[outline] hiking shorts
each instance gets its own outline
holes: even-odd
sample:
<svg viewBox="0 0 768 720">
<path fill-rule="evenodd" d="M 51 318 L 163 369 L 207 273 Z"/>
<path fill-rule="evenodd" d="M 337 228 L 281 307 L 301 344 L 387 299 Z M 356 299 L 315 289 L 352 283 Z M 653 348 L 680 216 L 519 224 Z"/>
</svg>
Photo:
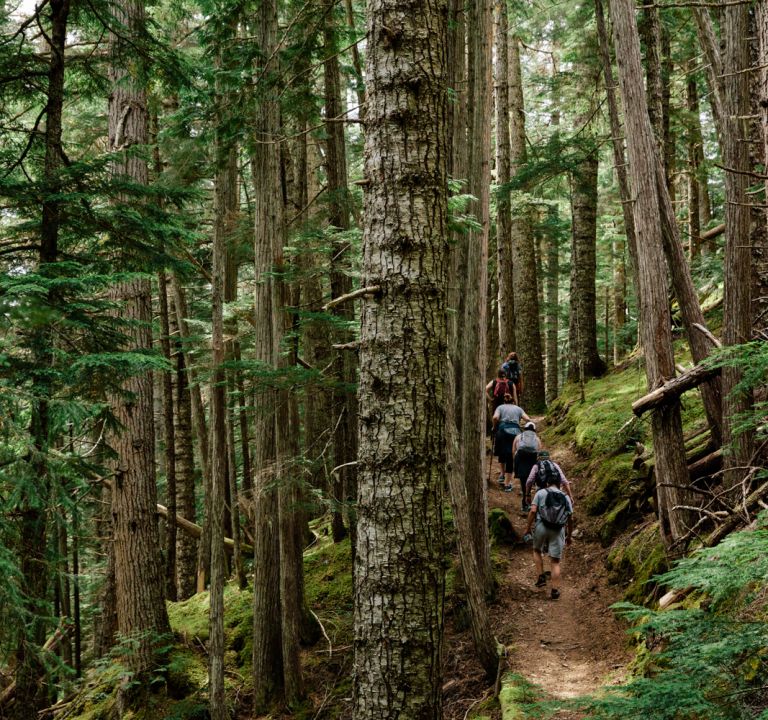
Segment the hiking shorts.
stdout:
<svg viewBox="0 0 768 720">
<path fill-rule="evenodd" d="M 560 560 L 565 544 L 566 529 L 564 527 L 559 530 L 552 530 L 544 526 L 544 524 L 538 520 L 534 531 L 533 544 L 533 548 L 538 552 L 542 552 L 544 546 L 548 544 L 548 549 L 547 553 L 550 558 L 556 560 Z"/>
</svg>

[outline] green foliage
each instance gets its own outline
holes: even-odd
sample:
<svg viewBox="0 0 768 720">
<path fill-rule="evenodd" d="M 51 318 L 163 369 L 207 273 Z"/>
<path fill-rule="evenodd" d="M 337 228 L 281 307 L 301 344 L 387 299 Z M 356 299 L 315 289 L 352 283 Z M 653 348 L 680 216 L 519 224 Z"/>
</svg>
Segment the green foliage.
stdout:
<svg viewBox="0 0 768 720">
<path fill-rule="evenodd" d="M 765 674 L 768 640 L 767 603 L 765 579 L 768 574 L 768 518 L 764 513 L 759 519 L 759 528 L 732 534 L 714 548 L 700 549 L 689 558 L 680 561 L 670 570 L 655 579 L 670 588 L 693 588 L 699 595 L 699 601 L 691 606 L 657 612 L 625 602 L 616 606 L 617 611 L 634 624 L 633 630 L 652 653 L 642 676 L 617 689 L 609 689 L 603 697 L 590 699 L 587 706 L 594 720 L 610 720 L 629 717 L 644 717 L 650 720 L 739 720 L 756 717 L 765 707 L 763 678 Z"/>
</svg>

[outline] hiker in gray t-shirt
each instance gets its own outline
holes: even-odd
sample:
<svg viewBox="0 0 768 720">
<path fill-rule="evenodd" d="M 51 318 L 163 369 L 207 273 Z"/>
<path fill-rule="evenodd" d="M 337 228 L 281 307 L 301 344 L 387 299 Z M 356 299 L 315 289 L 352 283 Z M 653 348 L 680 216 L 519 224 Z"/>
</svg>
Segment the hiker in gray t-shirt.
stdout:
<svg viewBox="0 0 768 720">
<path fill-rule="evenodd" d="M 513 460 L 512 445 L 515 438 L 521 431 L 521 422 L 530 420 L 523 409 L 512 403 L 512 395 L 506 394 L 504 398 L 504 403 L 497 408 L 492 419 L 494 431 L 494 453 L 499 459 L 500 469 L 499 484 L 504 485 L 506 472 L 513 473 Z"/>
<path fill-rule="evenodd" d="M 534 520 L 536 524 L 532 538 L 534 560 L 538 576 L 535 583 L 536 587 L 543 587 L 547 582 L 543 567 L 543 554 L 545 546 L 551 562 L 551 596 L 553 600 L 560 598 L 561 559 L 565 545 L 570 543 L 572 524 L 573 505 L 570 498 L 560 490 L 560 474 L 552 474 L 547 487 L 537 491 L 530 508 L 525 537 L 530 538 Z"/>
</svg>

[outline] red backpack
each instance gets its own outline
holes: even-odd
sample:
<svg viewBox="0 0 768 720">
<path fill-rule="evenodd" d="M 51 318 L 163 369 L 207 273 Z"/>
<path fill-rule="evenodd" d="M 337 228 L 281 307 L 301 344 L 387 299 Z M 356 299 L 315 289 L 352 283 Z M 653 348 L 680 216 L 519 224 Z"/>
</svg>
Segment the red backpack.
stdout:
<svg viewBox="0 0 768 720">
<path fill-rule="evenodd" d="M 506 394 L 512 394 L 509 382 L 507 379 L 496 379 L 493 391 L 493 398 L 495 403 L 502 404 Z"/>
</svg>

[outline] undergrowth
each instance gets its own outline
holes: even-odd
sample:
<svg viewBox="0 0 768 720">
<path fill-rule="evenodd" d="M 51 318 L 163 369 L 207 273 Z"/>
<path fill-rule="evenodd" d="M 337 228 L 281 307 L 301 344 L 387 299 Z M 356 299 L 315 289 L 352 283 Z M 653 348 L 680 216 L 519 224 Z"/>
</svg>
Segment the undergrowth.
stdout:
<svg viewBox="0 0 768 720">
<path fill-rule="evenodd" d="M 657 577 L 655 581 L 670 589 L 686 590 L 689 594 L 686 601 L 673 609 L 655 611 L 628 603 L 620 603 L 614 608 L 630 622 L 641 649 L 635 677 L 622 687 L 606 689 L 605 694 L 580 704 L 594 720 L 616 720 L 641 717 L 645 720 L 768 720 L 768 686 L 765 681 L 768 653 L 768 624 L 766 614 L 768 607 L 768 513 L 763 513 L 758 522 L 758 528 L 732 534 L 714 548 L 699 549 L 691 557 L 678 561 L 671 570 Z"/>
</svg>

